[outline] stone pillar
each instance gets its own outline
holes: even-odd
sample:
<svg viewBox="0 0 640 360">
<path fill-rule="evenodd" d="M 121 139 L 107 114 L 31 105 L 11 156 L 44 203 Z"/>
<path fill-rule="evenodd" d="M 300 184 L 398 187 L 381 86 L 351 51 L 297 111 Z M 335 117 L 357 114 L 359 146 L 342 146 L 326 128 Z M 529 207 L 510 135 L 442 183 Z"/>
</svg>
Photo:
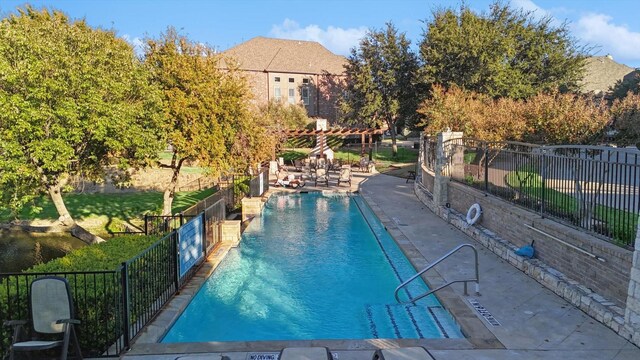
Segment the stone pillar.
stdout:
<svg viewBox="0 0 640 360">
<path fill-rule="evenodd" d="M 628 295 L 626 305 L 624 323 L 625 330 L 629 332 L 628 334 L 631 339 L 631 341 L 637 345 L 640 345 L 640 222 L 639 220 L 635 242 L 635 250 L 633 256 L 633 261 L 630 276 L 630 280 L 628 290 Z"/>
<path fill-rule="evenodd" d="M 261 197 L 256 197 L 250 198 L 246 197 L 242 199 L 242 220 L 243 222 L 252 218 L 260 214 L 262 210 L 263 204 Z"/>
<path fill-rule="evenodd" d="M 222 238 L 221 242 L 224 244 L 228 244 L 232 247 L 236 247 L 239 243 L 241 238 L 241 221 L 237 220 L 225 220 L 222 224 Z"/>
<path fill-rule="evenodd" d="M 449 146 L 444 147 L 448 141 L 457 138 L 462 138 L 463 134 L 462 132 L 452 132 L 449 130 L 438 134 L 437 139 L 436 159 L 435 174 L 433 194 L 434 201 L 436 205 L 445 205 L 448 201 L 448 186 L 451 162 L 448 159 L 454 158 L 454 160 L 459 161 L 459 156 L 454 156 L 451 154 L 452 148 Z"/>
</svg>

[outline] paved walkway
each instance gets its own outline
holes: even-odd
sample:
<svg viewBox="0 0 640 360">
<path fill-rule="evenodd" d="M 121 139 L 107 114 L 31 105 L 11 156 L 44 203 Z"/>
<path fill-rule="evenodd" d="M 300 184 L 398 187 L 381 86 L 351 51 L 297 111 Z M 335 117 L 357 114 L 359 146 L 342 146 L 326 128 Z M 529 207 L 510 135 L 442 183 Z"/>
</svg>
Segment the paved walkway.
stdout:
<svg viewBox="0 0 640 360">
<path fill-rule="evenodd" d="M 481 296 L 474 295 L 471 287 L 470 296 L 464 296 L 460 283 L 441 293 L 444 304 L 466 325 L 469 339 L 464 341 L 430 341 L 427 346 L 437 360 L 450 359 L 521 359 L 606 360 L 640 359 L 639 349 L 499 258 L 428 210 L 413 194 L 413 182 L 406 183 L 405 179 L 382 175 L 358 177 L 360 191 L 385 223 L 389 231 L 401 245 L 418 268 L 432 262 L 459 244 L 472 243 L 479 249 Z M 170 345 L 163 349 L 157 346 L 134 346 L 127 359 L 175 359 L 188 353 L 207 353 L 211 358 L 222 353 L 231 360 L 249 359 L 251 352 L 273 347 L 273 351 L 289 344 L 274 341 L 271 345 L 239 343 L 230 348 L 222 343 L 190 344 L 186 346 Z M 377 341 L 334 341 L 329 344 L 318 344 L 313 341 L 305 343 L 309 346 L 326 345 L 342 360 L 372 359 L 371 345 L 402 346 L 402 341 L 391 342 Z M 464 252 L 437 266 L 437 272 L 427 276 L 432 285 L 444 280 L 450 281 L 470 273 L 473 266 L 470 254 Z M 499 326 L 492 326 L 469 305 L 469 298 L 475 299 L 499 322 Z M 193 356 L 202 359 L 205 354 Z"/>
</svg>

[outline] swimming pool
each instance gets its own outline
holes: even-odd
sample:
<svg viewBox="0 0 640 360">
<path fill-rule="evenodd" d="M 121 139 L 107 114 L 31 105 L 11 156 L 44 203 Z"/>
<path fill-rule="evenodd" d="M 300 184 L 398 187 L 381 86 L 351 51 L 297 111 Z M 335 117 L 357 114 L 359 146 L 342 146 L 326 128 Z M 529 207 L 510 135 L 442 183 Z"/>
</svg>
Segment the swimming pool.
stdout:
<svg viewBox="0 0 640 360">
<path fill-rule="evenodd" d="M 396 286 L 416 272 L 379 221 L 361 198 L 356 195 L 324 195 L 320 193 L 304 194 L 275 194 L 271 196 L 261 216 L 254 219 L 243 234 L 240 247 L 232 249 L 164 337 L 162 343 L 185 342 L 280 340 L 402 338 L 453 338 L 462 337 L 458 326 L 433 295 L 413 304 L 396 304 L 393 293 Z M 412 283 L 407 289 L 410 294 L 417 295 L 427 290 L 426 285 L 420 280 Z"/>
</svg>

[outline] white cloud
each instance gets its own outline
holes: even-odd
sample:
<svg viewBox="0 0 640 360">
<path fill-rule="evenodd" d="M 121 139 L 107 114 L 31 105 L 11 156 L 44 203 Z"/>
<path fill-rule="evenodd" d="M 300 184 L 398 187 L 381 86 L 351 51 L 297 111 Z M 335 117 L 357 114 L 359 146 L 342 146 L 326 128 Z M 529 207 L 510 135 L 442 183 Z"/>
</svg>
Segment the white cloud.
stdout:
<svg viewBox="0 0 640 360">
<path fill-rule="evenodd" d="M 619 62 L 635 62 L 640 61 L 640 52 L 637 51 L 640 47 L 640 33 L 631 31 L 625 26 L 616 24 L 612 22 L 612 17 L 604 14 L 592 13 L 583 16 L 572 26 L 573 34 L 584 42 L 592 45 L 600 47 L 601 56 L 608 53 L 613 55 L 614 59 Z"/>
<path fill-rule="evenodd" d="M 351 28 L 345 29 L 338 27 L 328 26 L 325 30 L 316 25 L 309 25 L 303 28 L 297 22 L 287 18 L 279 25 L 273 25 L 269 35 L 277 38 L 314 41 L 318 42 L 333 52 L 342 55 L 348 55 L 351 48 L 356 47 L 360 39 L 365 36 L 367 29 L 366 27 Z"/>
<path fill-rule="evenodd" d="M 131 36 L 127 34 L 125 34 L 121 37 L 130 44 L 131 44 L 133 48 L 136 55 L 140 57 L 144 56 L 144 42 L 141 38 L 137 37 L 135 37 L 131 38 Z"/>
</svg>

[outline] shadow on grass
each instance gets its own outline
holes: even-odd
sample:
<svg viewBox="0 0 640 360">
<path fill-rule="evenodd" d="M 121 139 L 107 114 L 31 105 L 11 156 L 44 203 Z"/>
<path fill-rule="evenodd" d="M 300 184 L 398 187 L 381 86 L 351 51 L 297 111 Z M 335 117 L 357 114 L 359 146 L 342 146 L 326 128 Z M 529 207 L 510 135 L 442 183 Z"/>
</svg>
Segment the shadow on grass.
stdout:
<svg viewBox="0 0 640 360">
<path fill-rule="evenodd" d="M 140 219 L 146 214 L 159 214 L 162 208 L 163 198 L 162 192 L 152 191 L 144 192 L 118 193 L 72 194 L 67 194 L 63 196 L 66 207 L 75 220 L 92 222 L 90 228 L 105 231 L 122 231 L 121 227 L 125 224 L 136 226 L 131 223 L 131 219 Z M 32 206 L 25 207 L 19 214 L 19 220 L 56 220 L 59 216 L 54 205 L 48 197 L 42 197 Z M 172 211 L 176 213 L 182 211 L 214 193 L 214 188 L 200 191 L 178 192 L 173 202 Z M 6 222 L 13 220 L 7 212 L 0 213 L 0 222 Z"/>
</svg>

